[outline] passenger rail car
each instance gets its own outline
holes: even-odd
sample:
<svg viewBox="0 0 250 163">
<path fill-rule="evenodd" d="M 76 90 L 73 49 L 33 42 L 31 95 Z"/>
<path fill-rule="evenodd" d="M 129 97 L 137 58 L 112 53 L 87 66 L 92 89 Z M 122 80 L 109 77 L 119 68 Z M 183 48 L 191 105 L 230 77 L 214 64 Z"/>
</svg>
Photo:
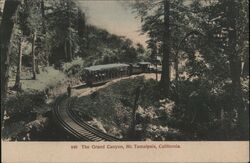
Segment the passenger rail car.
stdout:
<svg viewBox="0 0 250 163">
<path fill-rule="evenodd" d="M 87 85 L 91 86 L 94 84 L 98 84 L 107 82 L 113 79 L 129 76 L 134 74 L 138 74 L 142 73 L 149 72 L 150 62 L 140 62 L 136 64 L 123 64 L 125 63 L 114 64 L 98 65 L 85 68 L 84 71 L 83 79 L 84 79 Z"/>
<path fill-rule="evenodd" d="M 88 67 L 84 69 L 84 79 L 87 85 L 92 86 L 90 85 L 95 84 L 107 82 L 113 79 L 122 77 L 127 76 L 129 76 L 131 73 L 131 66 L 127 64 L 107 64 L 105 65 L 100 65 Z"/>
</svg>

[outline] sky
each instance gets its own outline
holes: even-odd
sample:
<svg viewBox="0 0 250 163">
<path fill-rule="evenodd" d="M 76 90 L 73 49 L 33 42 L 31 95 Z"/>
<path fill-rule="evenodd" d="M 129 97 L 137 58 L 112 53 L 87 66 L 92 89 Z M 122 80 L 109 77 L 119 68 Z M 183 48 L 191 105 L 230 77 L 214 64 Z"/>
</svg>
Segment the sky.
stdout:
<svg viewBox="0 0 250 163">
<path fill-rule="evenodd" d="M 0 0 L 0 11 L 3 12 L 3 8 L 5 0 L 4 2 L 4 0 Z"/>
<path fill-rule="evenodd" d="M 140 43 L 145 46 L 147 46 L 145 42 L 147 39 L 145 35 L 140 35 L 140 30 L 139 32 L 141 25 L 140 20 L 135 18 L 136 14 L 132 13 L 131 10 L 122 3 L 118 1 L 112 0 L 78 0 L 80 5 L 84 11 L 86 11 L 87 18 L 89 23 L 98 27 L 100 27 L 107 30 L 111 33 L 129 38 L 135 43 Z"/>
</svg>

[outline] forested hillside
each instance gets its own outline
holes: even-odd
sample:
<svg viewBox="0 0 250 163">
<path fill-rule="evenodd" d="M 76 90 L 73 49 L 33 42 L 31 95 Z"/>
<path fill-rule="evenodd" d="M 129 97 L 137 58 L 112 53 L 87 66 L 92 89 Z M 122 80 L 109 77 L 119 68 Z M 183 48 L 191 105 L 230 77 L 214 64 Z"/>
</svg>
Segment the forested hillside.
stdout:
<svg viewBox="0 0 250 163">
<path fill-rule="evenodd" d="M 222 0 L 220 1 L 205 1 L 195 0 L 191 1 L 179 0 L 138 1 L 131 2 L 131 6 L 142 20 L 142 32 L 148 34 L 149 38 L 148 43 L 148 47 L 153 53 L 157 52 L 163 56 L 163 68 L 160 85 L 163 92 L 169 97 L 174 99 L 176 106 L 174 110 L 177 119 L 176 123 L 181 128 L 189 132 L 204 134 L 206 137 L 206 131 L 213 131 L 220 135 L 226 139 L 233 135 L 237 137 L 246 137 L 243 133 L 248 133 L 249 121 L 249 117 L 245 115 L 249 113 L 249 87 L 247 86 L 249 82 L 249 12 L 249 1 Z M 171 69 L 169 69 L 171 64 L 174 64 L 175 74 L 175 79 L 171 81 L 170 76 Z"/>
<path fill-rule="evenodd" d="M 93 65 L 102 64 L 124 62 L 130 63 L 139 61 L 145 58 L 146 51 L 142 45 L 134 42 L 124 36 L 118 36 L 98 27 L 89 24 L 85 15 L 85 11 L 81 9 L 76 1 L 70 0 L 26 0 L 22 1 L 16 0 L 6 0 L 1 15 L 1 47 L 7 47 L 1 50 L 1 64 L 2 68 L 1 73 L 1 93 L 3 101 L 1 103 L 5 109 L 2 109 L 2 120 L 7 117 L 12 116 L 21 116 L 24 114 L 31 114 L 31 112 L 39 112 L 39 107 L 26 109 L 26 104 L 22 105 L 19 109 L 22 115 L 18 114 L 16 109 L 12 110 L 10 104 L 19 103 L 24 97 L 35 96 L 41 96 L 40 102 L 44 106 L 44 101 L 48 96 L 52 97 L 60 94 L 61 91 L 65 91 L 68 83 L 75 84 L 79 84 L 78 78 L 82 74 L 75 75 L 85 67 Z M 22 121 L 12 124 L 18 126 Z M 51 91 L 55 95 L 51 96 Z M 41 112 L 45 113 L 47 109 Z"/>
<path fill-rule="evenodd" d="M 83 83 L 82 76 L 84 67 L 96 65 L 114 63 L 125 63 L 133 65 L 138 62 L 145 61 L 156 67 L 156 71 L 144 71 L 140 72 L 145 76 L 137 87 L 130 83 L 136 83 L 142 79 L 135 80 L 127 79 L 120 83 L 114 84 L 103 91 L 91 87 L 80 91 L 87 91 L 86 97 L 74 97 L 76 102 L 80 105 L 85 105 L 80 108 L 76 107 L 76 111 L 91 119 L 97 118 L 109 130 L 110 124 L 116 127 L 115 131 L 111 131 L 120 136 L 139 140 L 134 137 L 138 131 L 141 139 L 160 140 L 245 140 L 249 138 L 249 0 L 224 0 L 218 1 L 196 0 L 145 0 L 121 1 L 117 2 L 126 7 L 140 19 L 141 26 L 140 30 L 141 34 L 147 35 L 147 48 L 123 36 L 119 36 L 90 24 L 85 10 L 80 8 L 79 1 L 73 0 L 6 0 L 1 18 L 0 34 L 1 54 L 1 118 L 4 123 L 4 138 L 13 140 L 22 139 L 27 135 L 27 125 L 34 121 L 45 126 L 48 125 L 47 118 L 51 120 L 51 111 L 54 106 L 54 102 L 71 86 Z M 113 80 L 115 75 L 120 74 L 113 70 L 107 75 L 107 71 L 100 70 L 92 73 L 92 78 L 98 77 L 99 79 L 109 76 Z M 106 111 L 97 113 L 88 111 L 108 107 L 110 114 L 106 115 Z M 161 71 L 157 72 L 157 58 L 162 58 L 160 66 Z M 156 75 L 156 80 L 147 81 L 147 76 Z M 155 136 L 156 132 L 149 127 L 154 126 L 160 137 Z M 170 128 L 178 132 L 173 134 L 165 128 Z M 115 116 L 116 123 L 113 123 L 109 116 Z M 136 93 L 141 88 L 145 94 Z M 107 100 L 113 105 L 108 105 L 103 99 Z M 118 128 L 126 125 L 121 132 Z M 127 108 L 127 112 L 118 110 Z M 123 116 L 123 121 L 116 120 Z M 26 126 L 20 130 L 19 126 Z M 22 136 L 16 136 L 21 132 Z M 72 97 L 68 97 L 69 102 Z M 41 129 L 36 126 L 37 130 Z"/>
<path fill-rule="evenodd" d="M 13 18 L 15 23 L 13 27 L 12 40 L 11 38 L 12 46 L 10 52 L 10 66 L 16 66 L 19 64 L 18 55 L 22 55 L 22 61 L 25 65 L 23 66 L 33 66 L 33 76 L 39 71 L 39 67 L 43 66 L 56 65 L 56 67 L 65 62 L 70 62 L 78 57 L 82 58 L 87 66 L 104 63 L 125 62 L 135 62 L 142 58 L 145 53 L 145 50 L 141 44 L 136 44 L 123 36 L 118 36 L 110 33 L 103 29 L 93 26 L 87 22 L 84 11 L 78 7 L 76 2 L 67 0 L 45 1 L 32 1 L 26 0 L 18 8 Z M 22 54 L 18 54 L 20 50 Z"/>
</svg>

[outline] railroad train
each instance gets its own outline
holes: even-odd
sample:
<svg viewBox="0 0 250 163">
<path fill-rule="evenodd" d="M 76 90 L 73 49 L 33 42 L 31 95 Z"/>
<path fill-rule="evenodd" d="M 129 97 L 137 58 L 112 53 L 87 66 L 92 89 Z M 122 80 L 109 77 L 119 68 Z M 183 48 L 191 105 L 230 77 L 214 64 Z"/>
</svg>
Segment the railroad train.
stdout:
<svg viewBox="0 0 250 163">
<path fill-rule="evenodd" d="M 159 72 L 161 70 L 153 68 L 151 63 L 149 62 L 139 62 L 135 64 L 127 64 L 123 63 L 111 64 L 99 65 L 88 67 L 84 69 L 83 79 L 88 86 L 92 86 L 94 84 L 104 83 L 109 81 L 113 79 L 129 76 L 136 74 L 151 72 L 155 72 L 155 71 Z"/>
</svg>

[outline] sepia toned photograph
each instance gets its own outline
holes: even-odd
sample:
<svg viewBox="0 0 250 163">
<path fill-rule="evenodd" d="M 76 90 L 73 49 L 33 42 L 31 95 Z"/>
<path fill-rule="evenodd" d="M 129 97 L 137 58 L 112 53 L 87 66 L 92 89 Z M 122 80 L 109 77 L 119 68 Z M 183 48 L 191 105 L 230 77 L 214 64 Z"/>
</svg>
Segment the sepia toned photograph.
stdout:
<svg viewBox="0 0 250 163">
<path fill-rule="evenodd" d="M 249 140 L 249 13 L 247 0 L 240 1 L 228 0 L 219 1 L 177 0 L 160 0 L 150 1 L 146 0 L 120 1 L 54 0 L 1 0 L 1 95 L 2 141 L 69 141 L 73 140 L 88 141 L 176 141 L 183 140 L 187 141 L 214 140 Z"/>
<path fill-rule="evenodd" d="M 249 0 L 121 0 L 0 0 L 1 90 L 1 141 L 6 142 L 53 142 L 57 141 L 64 142 L 72 141 L 77 142 L 116 142 L 137 141 L 141 142 L 166 141 L 249 141 Z"/>
</svg>

